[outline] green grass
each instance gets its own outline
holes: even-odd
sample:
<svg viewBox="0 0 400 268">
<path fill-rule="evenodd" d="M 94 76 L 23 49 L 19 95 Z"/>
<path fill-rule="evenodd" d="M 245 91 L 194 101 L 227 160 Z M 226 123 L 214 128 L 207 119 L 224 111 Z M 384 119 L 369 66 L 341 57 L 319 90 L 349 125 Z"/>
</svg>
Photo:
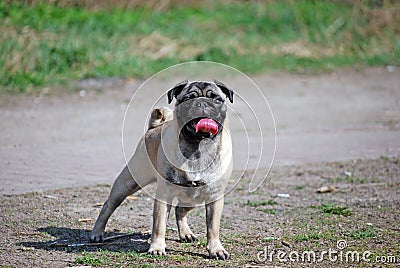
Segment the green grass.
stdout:
<svg viewBox="0 0 400 268">
<path fill-rule="evenodd" d="M 333 203 L 327 203 L 325 204 L 320 205 L 322 206 L 317 207 L 322 213 L 339 215 L 346 216 L 350 216 L 351 214 L 351 210 L 345 206 L 337 205 Z"/>
<path fill-rule="evenodd" d="M 245 205 L 252 207 L 256 207 L 270 205 L 275 205 L 278 203 L 272 199 L 268 199 L 270 200 L 254 201 L 252 201 L 248 200 Z"/>
<path fill-rule="evenodd" d="M 207 243 L 207 240 L 203 238 L 199 238 L 198 242 L 197 243 L 202 247 L 206 247 Z"/>
<path fill-rule="evenodd" d="M 252 201 L 248 200 L 245 204 L 246 206 L 255 207 L 257 210 L 267 214 L 275 215 L 276 213 L 276 209 L 270 208 L 265 208 L 265 206 L 271 206 L 279 204 L 274 200 L 272 199 L 268 199 L 270 200 Z"/>
<path fill-rule="evenodd" d="M 293 241 L 297 241 L 298 242 L 315 240 L 324 239 L 332 239 L 333 237 L 332 233 L 328 231 L 327 231 L 323 233 L 321 232 L 312 232 L 305 234 L 300 234 L 293 237 L 292 238 Z"/>
<path fill-rule="evenodd" d="M 267 214 L 274 215 L 276 214 L 276 210 L 275 209 L 263 208 L 257 208 L 257 210 L 263 212 Z"/>
<path fill-rule="evenodd" d="M 312 239 L 308 236 L 310 235 L 304 234 L 299 234 L 301 235 L 297 235 L 293 237 L 293 240 L 296 241 L 308 241 Z"/>
<path fill-rule="evenodd" d="M 376 237 L 376 230 L 373 228 L 362 228 L 364 229 L 351 230 L 349 233 L 349 237 L 359 240 L 360 239 L 362 239 Z"/>
<path fill-rule="evenodd" d="M 140 7 L 133 9 L 110 8 L 105 10 L 84 9 L 85 1 L 74 1 L 75 7 L 60 7 L 44 3 L 29 6 L 16 1 L 0 2 L 0 92 L 28 92 L 41 86 L 64 84 L 70 81 L 91 77 L 147 77 L 164 68 L 180 62 L 202 60 L 216 61 L 230 65 L 246 73 L 253 74 L 272 70 L 296 72 L 317 72 L 333 70 L 341 66 L 396 65 L 400 63 L 399 13 L 393 11 L 400 7 L 400 3 L 387 1 L 383 6 L 374 6 L 367 1 L 353 5 L 343 1 L 302 0 L 296 1 L 285 0 L 262 3 L 240 1 L 191 6 L 177 5 L 165 10 Z"/>
<path fill-rule="evenodd" d="M 110 266 L 115 267 L 127 267 L 133 265 L 132 267 L 145 267 L 147 261 L 163 259 L 165 257 L 159 257 L 153 256 L 149 254 L 143 254 L 138 253 L 134 250 L 126 252 L 115 252 L 107 250 L 100 250 L 96 252 L 83 252 L 82 255 L 76 258 L 74 264 L 98 267 Z M 140 261 L 141 265 L 134 265 L 139 263 Z M 184 256 L 181 258 L 185 258 Z"/>
<path fill-rule="evenodd" d="M 340 183 L 342 182 L 360 184 L 371 183 L 375 183 L 379 182 L 379 180 L 375 178 L 367 179 L 369 178 L 363 178 L 355 177 L 349 176 L 351 177 L 344 177 L 328 178 L 328 182 L 333 183 Z"/>
<path fill-rule="evenodd" d="M 267 238 L 263 238 L 262 241 L 265 242 L 271 242 L 275 240 L 275 237 L 265 237 Z"/>
<path fill-rule="evenodd" d="M 99 255 L 94 253 L 84 252 L 82 256 L 76 258 L 75 263 L 78 264 L 93 266 L 100 266 L 109 263 L 109 258 L 104 254 Z"/>
</svg>

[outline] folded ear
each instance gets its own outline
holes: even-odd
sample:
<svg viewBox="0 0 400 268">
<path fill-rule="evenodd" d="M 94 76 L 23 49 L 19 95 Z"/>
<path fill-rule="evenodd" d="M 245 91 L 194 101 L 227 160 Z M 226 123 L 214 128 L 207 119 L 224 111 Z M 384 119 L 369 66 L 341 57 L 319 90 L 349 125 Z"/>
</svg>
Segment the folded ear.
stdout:
<svg viewBox="0 0 400 268">
<path fill-rule="evenodd" d="M 233 97 L 234 93 L 232 89 L 231 89 L 227 86 L 221 82 L 220 82 L 216 80 L 214 80 L 214 82 L 222 91 L 230 101 L 232 104 L 233 102 Z"/>
<path fill-rule="evenodd" d="M 183 89 L 188 83 L 190 81 L 186 80 L 177 84 L 167 92 L 168 102 L 169 105 L 172 102 L 173 98 L 180 94 L 180 93 Z"/>
</svg>

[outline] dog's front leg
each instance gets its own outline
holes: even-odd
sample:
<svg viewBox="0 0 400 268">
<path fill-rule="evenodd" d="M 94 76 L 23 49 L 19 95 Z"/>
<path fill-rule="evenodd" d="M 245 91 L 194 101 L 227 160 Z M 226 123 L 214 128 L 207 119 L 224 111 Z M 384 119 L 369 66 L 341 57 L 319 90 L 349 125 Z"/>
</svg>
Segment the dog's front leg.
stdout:
<svg viewBox="0 0 400 268">
<path fill-rule="evenodd" d="M 224 202 L 224 198 L 220 199 L 206 205 L 206 210 L 207 232 L 207 247 L 209 254 L 211 258 L 226 260 L 229 258 L 229 254 L 223 247 L 219 237 L 220 222 L 222 214 Z"/>
<path fill-rule="evenodd" d="M 166 255 L 165 247 L 166 247 L 165 239 L 166 229 L 166 223 L 168 211 L 168 207 L 166 203 L 156 199 L 154 204 L 153 217 L 153 225 L 151 239 L 151 244 L 148 252 L 153 255 L 159 256 Z"/>
</svg>

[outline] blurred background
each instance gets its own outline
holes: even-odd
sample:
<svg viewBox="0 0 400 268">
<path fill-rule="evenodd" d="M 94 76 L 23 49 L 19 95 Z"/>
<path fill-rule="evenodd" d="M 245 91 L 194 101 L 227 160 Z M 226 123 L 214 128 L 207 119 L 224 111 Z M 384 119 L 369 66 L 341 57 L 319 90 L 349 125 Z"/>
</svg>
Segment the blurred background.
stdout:
<svg viewBox="0 0 400 268">
<path fill-rule="evenodd" d="M 287 71 L 299 73 L 318 73 L 334 70 L 340 67 L 395 66 L 400 64 L 400 0 L 349 0 L 313 1 L 299 0 L 231 1 L 113 0 L 96 1 L 92 0 L 28 0 L 24 1 L 0 1 L 0 92 L 16 93 L 37 91 L 41 86 L 54 86 L 88 78 L 109 77 L 128 78 L 132 77 L 143 78 L 174 64 L 187 61 L 216 61 L 230 65 L 248 74 L 257 74 L 272 71 Z"/>
</svg>

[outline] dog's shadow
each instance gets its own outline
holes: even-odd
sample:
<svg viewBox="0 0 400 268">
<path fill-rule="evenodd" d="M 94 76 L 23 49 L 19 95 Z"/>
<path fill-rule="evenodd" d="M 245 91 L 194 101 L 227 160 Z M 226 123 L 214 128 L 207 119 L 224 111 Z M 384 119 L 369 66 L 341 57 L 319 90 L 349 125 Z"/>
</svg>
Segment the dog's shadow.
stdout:
<svg viewBox="0 0 400 268">
<path fill-rule="evenodd" d="M 90 230 L 76 229 L 60 227 L 43 227 L 36 230 L 41 233 L 47 233 L 56 239 L 45 241 L 29 241 L 17 243 L 17 244 L 25 247 L 51 251 L 80 252 L 92 252 L 100 250 L 106 250 L 116 252 L 128 252 L 133 250 L 139 253 L 145 253 L 149 250 L 149 245 L 148 241 L 151 235 L 150 234 L 136 233 L 129 233 L 107 232 L 105 238 L 106 241 L 101 243 L 90 243 L 89 238 Z M 167 249 L 167 252 L 175 253 L 200 257 L 204 258 L 208 258 L 207 255 L 199 253 L 187 252 L 179 250 Z M 178 240 L 174 240 L 173 241 L 178 242 Z"/>
<path fill-rule="evenodd" d="M 125 234 L 127 233 L 110 232 L 106 233 L 106 241 L 102 243 L 89 243 L 89 236 L 90 232 L 89 230 L 58 227 L 43 227 L 36 230 L 42 233 L 46 233 L 56 238 L 48 241 L 29 241 L 17 243 L 21 246 L 44 250 L 53 251 L 79 252 L 96 251 L 100 249 L 117 252 L 125 252 L 133 250 L 140 253 L 147 252 L 149 245 L 147 241 L 150 237 L 150 234 L 135 233 Z"/>
</svg>

